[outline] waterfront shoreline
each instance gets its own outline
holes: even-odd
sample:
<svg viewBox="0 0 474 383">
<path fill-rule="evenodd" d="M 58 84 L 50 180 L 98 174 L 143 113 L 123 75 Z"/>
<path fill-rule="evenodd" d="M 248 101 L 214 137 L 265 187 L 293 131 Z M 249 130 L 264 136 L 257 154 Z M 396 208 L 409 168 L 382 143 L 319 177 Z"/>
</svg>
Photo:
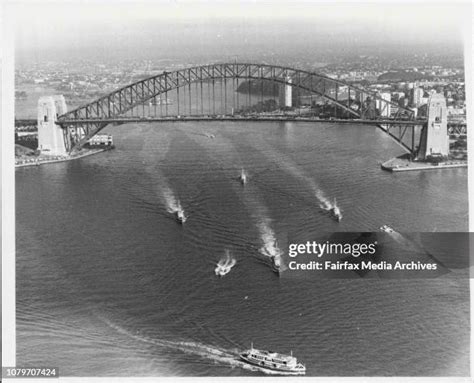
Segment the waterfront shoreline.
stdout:
<svg viewBox="0 0 474 383">
<path fill-rule="evenodd" d="M 29 167 L 34 166 L 38 166 L 48 164 L 70 161 L 97 154 L 105 151 L 110 150 L 107 148 L 103 148 L 99 149 L 88 149 L 87 152 L 76 155 L 66 157 L 58 159 L 37 159 L 33 162 L 23 163 L 15 163 L 15 168 Z"/>
</svg>

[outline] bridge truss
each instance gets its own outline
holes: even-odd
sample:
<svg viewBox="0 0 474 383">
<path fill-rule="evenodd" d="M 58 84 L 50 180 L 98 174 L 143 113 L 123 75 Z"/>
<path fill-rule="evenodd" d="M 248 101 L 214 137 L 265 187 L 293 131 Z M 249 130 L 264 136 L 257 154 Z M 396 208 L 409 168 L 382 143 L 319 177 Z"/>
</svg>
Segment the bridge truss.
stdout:
<svg viewBox="0 0 474 383">
<path fill-rule="evenodd" d="M 145 121 L 156 121 L 158 105 L 160 118 L 166 117 L 180 119 L 183 115 L 213 118 L 244 116 L 252 112 L 252 104 L 264 104 L 270 97 L 264 83 L 273 83 L 277 90 L 287 85 L 312 104 L 314 100 L 324 100 L 329 106 L 333 106 L 338 117 L 346 119 L 360 119 L 378 126 L 397 141 L 408 151 L 415 154 L 416 150 L 415 130 L 421 128 L 424 122 L 415 120 L 413 111 L 402 108 L 372 92 L 319 74 L 297 69 L 273 65 L 240 63 L 223 63 L 187 68 L 170 72 L 165 72 L 127 85 L 83 106 L 77 108 L 58 117 L 57 122 L 64 130 L 67 137 L 68 150 L 79 148 L 106 126 L 111 123 L 125 123 L 132 120 Z M 243 81 L 247 81 L 247 96 L 242 103 L 242 92 L 239 87 Z M 387 121 L 391 107 L 397 111 L 391 122 Z M 261 87 L 260 98 L 253 93 Z M 174 100 L 168 98 L 172 92 Z"/>
</svg>

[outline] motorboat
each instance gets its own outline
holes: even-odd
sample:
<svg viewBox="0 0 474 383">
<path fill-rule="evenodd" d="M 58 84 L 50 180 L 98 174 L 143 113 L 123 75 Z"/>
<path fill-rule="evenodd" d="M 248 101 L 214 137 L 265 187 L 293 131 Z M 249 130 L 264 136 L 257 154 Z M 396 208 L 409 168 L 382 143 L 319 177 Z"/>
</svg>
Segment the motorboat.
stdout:
<svg viewBox="0 0 474 383">
<path fill-rule="evenodd" d="M 177 221 L 181 224 L 184 224 L 186 222 L 187 218 L 185 215 L 183 210 L 177 210 L 176 213 L 176 217 Z"/>
<path fill-rule="evenodd" d="M 278 256 L 274 256 L 272 257 L 273 267 L 275 272 L 280 273 L 282 265 L 281 264 L 281 257 L 279 254 Z"/>
<path fill-rule="evenodd" d="M 236 264 L 236 260 L 230 256 L 230 252 L 226 251 L 226 257 L 220 260 L 217 264 L 215 269 L 215 273 L 216 275 L 221 277 L 229 273 L 234 265 Z"/>
<path fill-rule="evenodd" d="M 335 199 L 334 198 L 334 203 L 330 210 L 331 210 L 332 213 L 335 219 L 339 222 L 340 222 L 342 218 L 342 214 L 340 209 L 337 205 L 337 203 Z"/>
<path fill-rule="evenodd" d="M 380 227 L 380 230 L 384 232 L 391 233 L 395 232 L 395 230 L 389 226 L 388 225 L 384 225 Z"/>
</svg>

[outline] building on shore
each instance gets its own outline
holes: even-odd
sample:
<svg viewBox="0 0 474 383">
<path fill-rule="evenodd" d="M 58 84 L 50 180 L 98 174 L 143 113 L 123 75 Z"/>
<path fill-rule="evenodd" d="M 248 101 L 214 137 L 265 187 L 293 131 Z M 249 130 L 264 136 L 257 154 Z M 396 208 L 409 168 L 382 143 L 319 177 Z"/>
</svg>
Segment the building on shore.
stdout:
<svg viewBox="0 0 474 383">
<path fill-rule="evenodd" d="M 414 87 L 411 93 L 411 104 L 418 108 L 419 106 L 423 105 L 423 101 L 424 91 L 422 88 L 418 87 L 415 88 Z"/>
<path fill-rule="evenodd" d="M 384 102 L 381 100 L 376 99 L 376 107 L 379 111 L 380 112 L 380 116 L 385 117 L 390 117 L 391 115 L 391 103 L 390 105 L 391 99 L 391 94 L 388 92 L 381 92 L 383 93 L 379 93 L 379 96 L 384 100 L 389 102 Z"/>
<path fill-rule="evenodd" d="M 113 139 L 112 135 L 104 134 L 97 134 L 88 140 L 88 145 L 91 147 L 112 147 L 113 145 Z"/>
</svg>

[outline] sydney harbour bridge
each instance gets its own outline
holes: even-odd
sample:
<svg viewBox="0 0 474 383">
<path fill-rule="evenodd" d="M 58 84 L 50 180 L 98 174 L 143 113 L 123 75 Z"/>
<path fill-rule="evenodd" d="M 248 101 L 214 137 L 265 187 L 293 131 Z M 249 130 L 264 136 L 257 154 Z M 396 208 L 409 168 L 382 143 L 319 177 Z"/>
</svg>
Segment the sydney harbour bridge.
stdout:
<svg viewBox="0 0 474 383">
<path fill-rule="evenodd" d="M 377 126 L 397 141 L 414 158 L 418 156 L 420 144 L 427 138 L 429 117 L 422 119 L 416 118 L 413 110 L 404 108 L 374 92 L 319 74 L 299 69 L 273 65 L 241 63 L 223 63 L 192 67 L 159 74 L 127 85 L 84 105 L 67 112 L 63 96 L 62 101 L 51 97 L 49 103 L 45 101 L 41 112 L 41 98 L 39 104 L 38 129 L 48 127 L 61 133 L 61 144 L 68 153 L 81 148 L 87 141 L 108 125 L 135 122 L 207 121 L 212 120 L 238 121 L 245 120 L 283 121 L 290 120 L 333 123 L 368 124 Z M 316 116 L 304 112 L 304 104 L 309 111 L 316 100 L 332 110 L 331 117 Z M 275 96 L 283 90 L 278 112 L 260 113 L 257 108 L 276 104 Z M 291 103 L 292 93 L 297 95 L 301 108 L 284 108 Z"/>
</svg>

